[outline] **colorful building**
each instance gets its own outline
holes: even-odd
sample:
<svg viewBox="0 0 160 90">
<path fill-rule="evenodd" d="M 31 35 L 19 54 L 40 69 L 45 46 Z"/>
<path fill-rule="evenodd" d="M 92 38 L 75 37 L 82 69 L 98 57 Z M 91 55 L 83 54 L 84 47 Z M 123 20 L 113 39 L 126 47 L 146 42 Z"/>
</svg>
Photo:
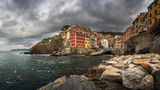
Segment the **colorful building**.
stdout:
<svg viewBox="0 0 160 90">
<path fill-rule="evenodd" d="M 127 41 L 128 40 L 132 37 L 133 33 L 133 29 L 131 25 L 128 29 L 127 27 L 127 29 L 124 33 L 123 42 Z"/>
<path fill-rule="evenodd" d="M 90 38 L 90 32 L 91 32 L 89 28 L 87 28 L 76 26 L 70 26 L 72 27 L 68 27 L 65 31 L 64 29 L 62 33 L 61 32 L 62 38 L 66 39 L 65 40 L 64 45 L 66 46 L 77 47 L 90 48 L 90 41 L 89 36 Z"/>
<path fill-rule="evenodd" d="M 148 10 L 148 16 L 147 14 L 148 18 L 148 25 L 147 25 L 149 29 L 153 26 L 154 22 L 155 24 L 159 18 L 160 20 L 160 0 L 155 0 L 149 5 Z"/>
<path fill-rule="evenodd" d="M 109 47 L 108 43 L 109 45 L 108 39 L 104 38 L 101 40 L 102 47 L 108 49 L 106 48 L 110 48 Z"/>
<path fill-rule="evenodd" d="M 87 37 L 85 39 L 85 48 L 90 48 L 90 39 L 91 38 Z"/>
<path fill-rule="evenodd" d="M 144 29 L 142 28 L 146 28 L 147 26 L 147 13 L 146 12 L 142 12 L 142 14 L 141 12 L 139 16 L 138 14 L 138 17 L 134 20 L 132 24 L 133 30 L 133 35 L 136 35 Z"/>
<path fill-rule="evenodd" d="M 122 37 L 118 35 L 116 35 L 114 39 L 114 45 L 115 43 L 114 48 L 114 52 L 116 53 L 120 53 L 121 52 L 123 43 L 122 42 Z"/>
</svg>

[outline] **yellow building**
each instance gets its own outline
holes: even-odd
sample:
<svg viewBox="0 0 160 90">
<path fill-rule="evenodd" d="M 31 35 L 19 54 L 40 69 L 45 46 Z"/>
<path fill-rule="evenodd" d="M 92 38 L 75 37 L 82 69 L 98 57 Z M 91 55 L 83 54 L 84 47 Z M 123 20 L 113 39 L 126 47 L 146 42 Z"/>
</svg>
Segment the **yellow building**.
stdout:
<svg viewBox="0 0 160 90">
<path fill-rule="evenodd" d="M 139 16 L 138 14 L 138 17 L 134 20 L 132 24 L 133 26 L 133 35 L 137 35 L 140 31 L 141 33 L 141 28 L 140 28 L 143 24 L 144 28 L 146 25 L 145 21 L 147 20 L 146 17 L 147 17 L 147 13 L 146 12 L 142 12 L 142 14 L 141 12 Z"/>
<path fill-rule="evenodd" d="M 150 29 L 157 20 L 160 19 L 160 0 L 154 0 L 148 8 L 148 16 L 147 14 L 148 18 L 148 25 L 147 25 L 149 29 Z"/>
<path fill-rule="evenodd" d="M 90 38 L 87 38 L 86 36 L 85 41 L 85 48 L 90 48 Z"/>
</svg>

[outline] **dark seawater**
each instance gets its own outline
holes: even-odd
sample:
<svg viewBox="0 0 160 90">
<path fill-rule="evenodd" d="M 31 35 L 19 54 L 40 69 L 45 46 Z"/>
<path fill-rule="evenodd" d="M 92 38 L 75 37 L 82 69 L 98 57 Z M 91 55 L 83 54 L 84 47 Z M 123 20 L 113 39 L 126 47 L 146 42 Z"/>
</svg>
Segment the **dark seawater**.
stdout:
<svg viewBox="0 0 160 90">
<path fill-rule="evenodd" d="M 15 52 L 0 52 L 0 90 L 35 90 L 55 80 L 55 79 L 65 75 L 76 74 L 82 74 L 86 73 L 91 66 L 99 64 L 101 61 L 108 58 L 108 56 L 95 56 L 91 57 L 87 56 L 63 56 L 59 57 L 47 56 L 46 55 L 38 56 L 24 55 L 18 54 L 21 52 L 17 52 L 13 51 Z"/>
</svg>

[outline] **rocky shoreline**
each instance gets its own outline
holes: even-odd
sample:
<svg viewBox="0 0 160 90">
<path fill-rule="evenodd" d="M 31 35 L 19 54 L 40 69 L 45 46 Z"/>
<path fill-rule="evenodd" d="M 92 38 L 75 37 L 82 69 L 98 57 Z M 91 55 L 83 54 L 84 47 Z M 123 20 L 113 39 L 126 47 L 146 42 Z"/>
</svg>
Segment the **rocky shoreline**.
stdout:
<svg viewBox="0 0 160 90">
<path fill-rule="evenodd" d="M 151 53 L 153 54 L 141 54 L 116 56 L 106 60 L 103 60 L 101 64 L 92 67 L 92 71 L 83 75 L 72 75 L 68 77 L 64 76 L 57 79 L 53 82 L 49 83 L 48 85 L 44 86 L 37 90 L 160 90 L 160 55 Z"/>
</svg>

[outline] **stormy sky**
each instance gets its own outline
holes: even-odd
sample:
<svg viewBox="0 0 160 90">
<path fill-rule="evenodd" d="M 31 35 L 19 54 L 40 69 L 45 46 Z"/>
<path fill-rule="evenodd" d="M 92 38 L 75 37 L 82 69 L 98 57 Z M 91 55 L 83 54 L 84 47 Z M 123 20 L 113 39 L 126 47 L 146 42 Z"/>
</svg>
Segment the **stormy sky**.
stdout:
<svg viewBox="0 0 160 90">
<path fill-rule="evenodd" d="M 123 32 L 132 22 L 137 16 L 140 12 L 145 11 L 147 11 L 147 6 L 154 0 L 0 0 L 0 51 L 4 51 L 9 50 L 15 48 L 28 48 L 35 44 L 44 38 L 53 36 L 59 34 L 61 27 L 65 25 L 76 25 L 90 28 L 94 31 L 104 31 Z"/>
</svg>

